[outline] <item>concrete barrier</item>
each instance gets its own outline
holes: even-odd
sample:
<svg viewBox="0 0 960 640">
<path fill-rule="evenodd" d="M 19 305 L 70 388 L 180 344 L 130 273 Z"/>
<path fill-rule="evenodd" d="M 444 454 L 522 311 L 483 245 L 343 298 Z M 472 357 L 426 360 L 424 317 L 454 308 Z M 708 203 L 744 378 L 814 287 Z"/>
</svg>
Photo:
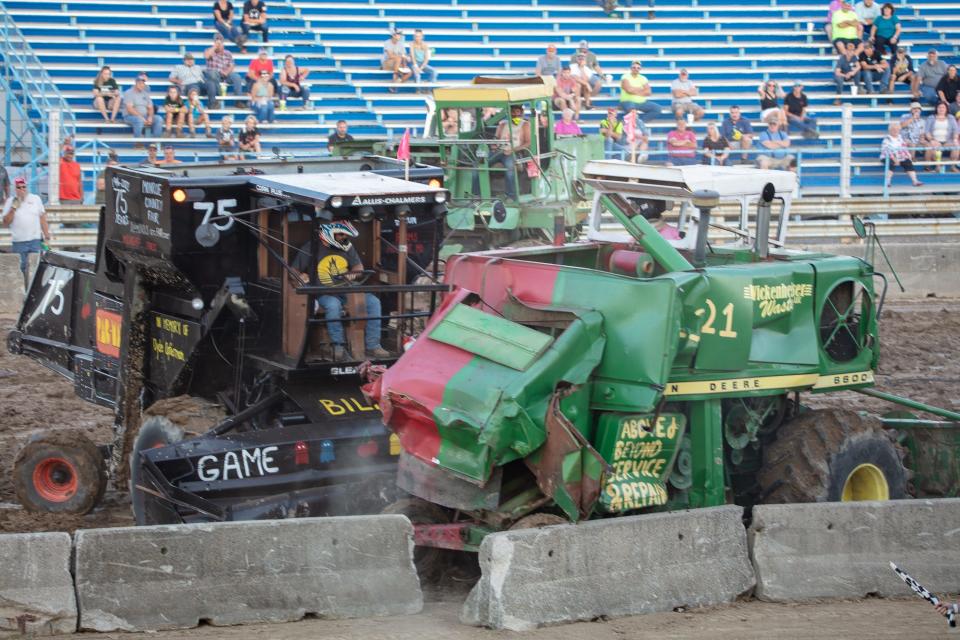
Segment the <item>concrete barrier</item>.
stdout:
<svg viewBox="0 0 960 640">
<path fill-rule="evenodd" d="M 542 625 L 591 619 L 601 616 L 622 616 L 731 602 L 754 586 L 755 580 L 748 556 L 741 508 L 732 506 L 682 512 L 644 515 L 493 534 L 483 540 L 480 552 L 482 576 L 465 603 L 460 619 L 465 623 L 501 629 L 526 630 Z"/>
<path fill-rule="evenodd" d="M 757 577 L 756 597 L 769 601 L 799 601 L 812 599 L 862 597 L 866 595 L 900 596 L 912 593 L 890 568 L 889 561 L 895 563 L 933 592 L 960 592 L 960 554 L 957 549 L 960 532 L 960 499 L 872 502 L 766 505 L 755 507 L 749 533 L 752 559 Z"/>
<path fill-rule="evenodd" d="M 422 610 L 422 595 L 412 559 L 412 526 L 405 517 L 390 515 L 318 518 L 192 525 L 176 525 L 77 531 L 76 536 L 76 583 L 81 629 L 102 631 L 123 630 L 137 631 L 193 627 L 203 620 L 218 625 L 299 620 L 307 614 L 339 618 L 414 614 Z"/>
<path fill-rule="evenodd" d="M 75 632 L 77 628 L 77 609 L 73 581 L 70 571 L 71 539 L 68 533 L 0 534 L 0 637 L 7 637 L 7 632 L 26 635 L 49 635 Z"/>
</svg>

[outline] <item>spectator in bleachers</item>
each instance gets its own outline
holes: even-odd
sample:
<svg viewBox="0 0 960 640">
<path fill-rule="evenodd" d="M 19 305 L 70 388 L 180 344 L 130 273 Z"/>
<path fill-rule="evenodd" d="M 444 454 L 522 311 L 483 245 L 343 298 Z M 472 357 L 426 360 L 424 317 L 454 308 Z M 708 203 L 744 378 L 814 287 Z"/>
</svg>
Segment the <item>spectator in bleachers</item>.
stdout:
<svg viewBox="0 0 960 640">
<path fill-rule="evenodd" d="M 175 147 L 171 144 L 166 144 L 164 147 L 164 158 L 158 162 L 159 166 L 166 166 L 179 164 L 183 163 L 175 157 Z"/>
<path fill-rule="evenodd" d="M 739 106 L 735 105 L 730 107 L 729 114 L 724 120 L 721 126 L 721 135 L 730 142 L 733 148 L 739 147 L 742 151 L 747 151 L 753 149 L 753 141 L 754 131 L 751 123 L 741 116 L 741 110 Z M 745 152 L 742 156 L 742 160 L 747 161 L 750 159 Z"/>
<path fill-rule="evenodd" d="M 562 110 L 561 120 L 556 122 L 554 126 L 554 133 L 558 135 L 582 135 L 582 131 L 575 119 L 574 109 L 566 108 Z"/>
<path fill-rule="evenodd" d="M 221 155 L 221 160 L 238 160 L 242 158 L 237 153 L 237 139 L 232 129 L 233 119 L 231 115 L 224 115 L 221 121 L 221 125 L 217 133 L 218 148 Z"/>
<path fill-rule="evenodd" d="M 685 166 L 697 164 L 696 156 L 697 146 L 696 136 L 692 130 L 688 129 L 686 119 L 681 117 L 676 119 L 676 128 L 668 133 L 666 141 L 667 151 L 667 166 Z"/>
<path fill-rule="evenodd" d="M 759 135 L 759 142 L 765 152 L 757 157 L 758 166 L 762 169 L 774 169 L 795 170 L 794 165 L 795 155 L 790 153 L 791 142 L 788 134 L 781 130 L 779 120 L 771 119 L 768 123 L 768 128 Z"/>
<path fill-rule="evenodd" d="M 580 55 L 584 55 L 586 65 L 597 75 L 602 82 L 604 78 L 604 74 L 599 64 L 597 56 L 589 48 L 589 44 L 587 40 L 580 40 L 577 51 L 575 51 L 570 60 L 571 64 L 577 63 L 577 60 Z"/>
<path fill-rule="evenodd" d="M 445 137 L 456 137 L 459 132 L 460 126 L 460 114 L 459 109 L 453 108 L 441 109 L 441 124 Z"/>
<path fill-rule="evenodd" d="M 390 34 L 390 38 L 385 42 L 382 56 L 381 65 L 383 70 L 388 70 L 393 72 L 392 83 L 401 83 L 406 81 L 412 76 L 412 71 L 409 66 L 410 64 L 410 58 L 407 52 L 407 48 L 403 40 L 403 32 L 399 29 L 394 29 Z M 396 87 L 390 87 L 389 92 L 396 93 Z"/>
<path fill-rule="evenodd" d="M 155 113 L 155 109 L 147 85 L 147 75 L 140 72 L 135 81 L 135 85 L 124 93 L 122 98 L 124 111 L 123 120 L 131 126 L 134 138 L 140 138 L 143 134 L 145 126 L 154 138 L 160 136 L 163 125 L 162 121 Z M 140 147 L 138 142 L 134 147 Z"/>
<path fill-rule="evenodd" d="M 241 152 L 245 151 L 259 154 L 261 150 L 260 132 L 257 127 L 258 121 L 254 115 L 248 115 L 245 120 L 245 124 L 244 128 L 239 135 L 239 148 Z"/>
<path fill-rule="evenodd" d="M 82 203 L 83 199 L 81 168 L 75 158 L 73 145 L 68 144 L 63 147 L 62 156 L 59 165 L 59 198 L 62 204 L 77 204 Z"/>
<path fill-rule="evenodd" d="M 860 66 L 863 84 L 867 93 L 882 93 L 888 85 L 890 77 L 890 66 L 888 63 L 877 50 L 873 43 L 868 41 L 864 44 L 864 48 L 859 57 Z M 879 78 L 879 85 L 876 83 Z"/>
<path fill-rule="evenodd" d="M 218 33 L 214 38 L 214 44 L 205 51 L 206 68 L 204 73 L 206 84 L 206 88 L 210 109 L 219 109 L 217 95 L 225 96 L 227 83 L 231 84 L 235 95 L 239 96 L 243 94 L 243 82 L 239 74 L 235 70 L 235 63 L 232 54 L 224 48 L 224 38 Z M 238 102 L 236 106 L 240 109 L 244 106 L 242 102 Z"/>
<path fill-rule="evenodd" d="M 205 129 L 206 138 L 213 138 L 209 116 L 202 104 L 199 98 L 199 93 L 198 88 L 194 87 L 190 89 L 186 106 L 187 122 L 189 130 L 189 134 L 191 138 L 196 137 L 196 128 L 202 125 Z"/>
<path fill-rule="evenodd" d="M 923 143 L 925 149 L 925 158 L 927 162 L 941 161 L 944 147 L 954 147 L 949 151 L 950 159 L 954 163 L 949 170 L 953 172 L 960 172 L 955 163 L 960 159 L 960 150 L 956 147 L 960 146 L 960 128 L 955 118 L 950 115 L 947 103 L 941 102 L 936 107 L 935 113 L 927 118 Z M 935 167 L 929 166 L 924 171 L 936 171 Z"/>
<path fill-rule="evenodd" d="M 310 73 L 309 69 L 305 69 L 301 68 L 297 65 L 293 56 L 287 55 L 284 60 L 284 65 L 280 73 L 280 87 L 282 99 L 285 100 L 290 97 L 301 98 L 303 101 L 302 109 L 306 110 L 311 108 L 309 88 L 302 83 Z"/>
<path fill-rule="evenodd" d="M 245 79 L 247 93 L 251 88 L 260 78 L 262 72 L 267 71 L 270 77 L 271 84 L 273 84 L 275 93 L 279 93 L 278 87 L 274 75 L 275 71 L 273 62 L 269 57 L 267 47 L 261 47 L 256 58 L 252 59 L 248 66 Z"/>
<path fill-rule="evenodd" d="M 768 80 L 760 85 L 758 89 L 761 113 L 761 120 L 767 122 L 772 118 L 777 120 L 782 126 L 786 125 L 785 115 L 780 103 L 780 100 L 785 97 L 785 93 L 778 83 L 772 80 Z"/>
<path fill-rule="evenodd" d="M 337 121 L 335 131 L 330 134 L 327 141 L 327 149 L 332 152 L 334 147 L 342 143 L 354 141 L 354 137 L 348 133 L 348 123 L 342 119 Z"/>
<path fill-rule="evenodd" d="M 804 138 L 815 140 L 821 136 L 817 131 L 817 119 L 810 115 L 808 108 L 810 102 L 803 90 L 803 84 L 795 81 L 788 94 L 783 100 L 783 111 L 787 118 L 786 133 L 794 125 L 800 128 L 801 134 Z"/>
<path fill-rule="evenodd" d="M 721 135 L 715 123 L 711 122 L 707 124 L 707 134 L 703 141 L 703 163 L 707 164 L 723 166 L 728 164 L 730 152 L 730 145 L 727 139 Z"/>
<path fill-rule="evenodd" d="M 936 88 L 938 96 L 942 102 L 946 104 L 951 115 L 956 115 L 960 109 L 960 103 L 958 103 L 958 97 L 960 97 L 960 78 L 958 75 L 956 66 L 950 65 L 938 84 Z"/>
<path fill-rule="evenodd" d="M 922 182 L 918 180 L 911 157 L 913 153 L 908 149 L 908 145 L 901 136 L 901 126 L 897 123 L 891 123 L 888 127 L 888 135 L 882 140 L 880 157 L 885 168 L 885 179 L 887 187 L 891 185 L 894 167 L 900 166 L 909 177 L 914 186 L 922 186 Z"/>
<path fill-rule="evenodd" d="M 573 110 L 577 118 L 579 118 L 580 105 L 579 86 L 578 82 L 572 77 L 570 67 L 564 66 L 560 73 L 554 88 L 553 99 L 554 106 L 559 110 L 567 109 L 568 108 Z"/>
<path fill-rule="evenodd" d="M 260 72 L 259 78 L 250 88 L 249 99 L 250 97 L 250 107 L 259 122 L 264 122 L 273 123 L 275 110 L 274 101 L 275 91 L 270 73 L 265 70 Z"/>
<path fill-rule="evenodd" d="M 892 57 L 899 45 L 902 28 L 899 19 L 895 14 L 895 8 L 891 3 L 887 2 L 881 7 L 881 15 L 874 20 L 871 38 L 881 55 L 885 55 L 885 49 L 888 48 Z"/>
<path fill-rule="evenodd" d="M 234 42 L 243 52 L 246 40 L 240 27 L 233 25 L 234 11 L 233 3 L 226 0 L 215 0 L 213 7 L 214 26 L 221 36 Z"/>
<path fill-rule="evenodd" d="M 922 146 L 926 129 L 926 122 L 922 116 L 922 105 L 918 102 L 912 102 L 910 105 L 910 113 L 902 117 L 900 121 L 900 134 L 909 147 L 916 149 Z M 919 150 L 914 152 L 919 154 Z"/>
<path fill-rule="evenodd" d="M 262 41 L 267 44 L 269 31 L 267 23 L 267 8 L 261 0 L 245 0 L 243 7 L 243 12 L 241 26 L 245 39 L 249 38 L 249 33 L 251 30 L 260 31 L 262 35 Z"/>
<path fill-rule="evenodd" d="M 880 5 L 873 0 L 861 0 L 854 5 L 854 10 L 860 23 L 861 29 L 861 39 L 869 40 L 873 27 L 874 20 L 881 15 L 881 10 Z"/>
<path fill-rule="evenodd" d="M 627 149 L 625 145 L 624 127 L 623 122 L 618 119 L 618 112 L 616 108 L 611 107 L 607 109 L 607 117 L 600 121 L 599 126 L 600 134 L 603 138 L 605 155 L 607 158 L 618 154 L 623 160 L 623 152 Z"/>
<path fill-rule="evenodd" d="M 859 90 L 863 89 L 862 80 L 862 72 L 860 62 L 856 53 L 856 46 L 848 43 L 844 53 L 839 56 L 835 63 L 834 70 L 834 80 L 837 96 L 834 101 L 834 105 L 840 105 L 844 86 L 848 81 Z"/>
<path fill-rule="evenodd" d="M 411 68 L 413 72 L 415 83 L 420 86 L 423 75 L 427 74 L 428 78 L 428 82 L 436 83 L 438 74 L 436 69 L 429 64 L 431 57 L 431 50 L 424 40 L 424 35 L 421 29 L 414 30 L 414 40 L 410 47 L 411 63 Z"/>
<path fill-rule="evenodd" d="M 906 52 L 905 47 L 898 47 L 896 53 L 891 61 L 891 76 L 889 82 L 888 92 L 893 94 L 896 83 L 904 83 L 911 87 L 911 92 L 915 88 L 914 77 L 914 66 L 911 58 Z M 917 100 L 919 97 L 914 91 L 913 96 L 913 100 Z M 892 100 L 888 100 L 888 104 L 892 104 Z"/>
<path fill-rule="evenodd" d="M 854 44 L 857 54 L 861 50 L 862 42 L 862 29 L 856 13 L 848 0 L 842 0 L 840 8 L 832 13 L 831 20 L 831 32 L 832 42 L 838 54 L 842 55 L 845 51 L 847 44 Z"/>
<path fill-rule="evenodd" d="M 205 88 L 205 83 L 203 70 L 195 64 L 194 56 L 190 53 L 186 53 L 183 59 L 183 63 L 174 67 L 169 77 L 169 82 L 178 88 L 182 96 L 188 96 L 192 88 L 200 91 Z"/>
<path fill-rule="evenodd" d="M 831 0 L 828 6 L 828 11 L 824 28 L 828 40 L 832 43 L 833 39 L 832 34 L 832 15 L 841 8 L 841 0 Z"/>
<path fill-rule="evenodd" d="M 139 164 L 141 165 L 156 166 L 159 164 L 158 151 L 158 146 L 154 143 L 150 143 L 147 147 L 147 156 L 145 160 Z"/>
<path fill-rule="evenodd" d="M 620 82 L 620 108 L 625 112 L 636 110 L 639 118 L 646 122 L 654 120 L 662 111 L 662 107 L 657 103 L 649 99 L 652 89 L 647 78 L 640 73 L 643 64 L 638 60 L 633 60 L 629 71 L 622 76 Z"/>
<path fill-rule="evenodd" d="M 574 57 L 574 62 L 571 63 L 570 68 L 571 76 L 577 81 L 582 104 L 587 109 L 593 109 L 592 99 L 602 88 L 603 80 L 587 62 L 586 55 L 578 52 Z"/>
<path fill-rule="evenodd" d="M 931 105 L 936 105 L 941 99 L 938 93 L 937 87 L 941 79 L 947 72 L 947 65 L 943 61 L 938 59 L 938 53 L 936 49 L 930 49 L 927 54 L 927 59 L 918 65 L 915 80 L 917 86 L 914 92 L 919 94 L 921 100 Z"/>
<path fill-rule="evenodd" d="M 110 122 L 115 122 L 121 103 L 121 99 L 119 85 L 113 77 L 111 67 L 104 65 L 93 82 L 93 105 L 101 114 L 105 121 Z M 111 113 L 108 117 L 107 110 L 111 109 Z"/>
<path fill-rule="evenodd" d="M 101 205 L 106 203 L 106 196 L 105 192 L 106 188 L 106 171 L 105 169 L 97 175 L 96 181 L 95 204 Z M 116 151 L 111 149 L 108 155 L 108 158 L 105 167 L 116 166 L 120 164 L 118 155 Z"/>
<path fill-rule="evenodd" d="M 692 114 L 694 120 L 700 120 L 704 113 L 703 108 L 693 101 L 693 97 L 699 95 L 699 91 L 697 87 L 693 82 L 689 80 L 689 75 L 687 69 L 683 68 L 679 70 L 678 78 L 672 81 L 671 85 L 672 101 L 672 110 L 677 118 L 684 117 L 688 114 Z"/>
<path fill-rule="evenodd" d="M 183 128 L 186 118 L 187 109 L 183 99 L 177 86 L 169 86 L 163 104 L 163 109 L 165 117 L 164 137 L 171 137 L 173 133 L 172 128 L 175 122 L 177 137 L 183 137 Z"/>
<path fill-rule="evenodd" d="M 538 58 L 536 63 L 535 74 L 538 76 L 552 76 L 556 78 L 560 73 L 562 67 L 560 59 L 557 53 L 557 46 L 552 44 L 546 48 L 546 53 Z"/>
</svg>

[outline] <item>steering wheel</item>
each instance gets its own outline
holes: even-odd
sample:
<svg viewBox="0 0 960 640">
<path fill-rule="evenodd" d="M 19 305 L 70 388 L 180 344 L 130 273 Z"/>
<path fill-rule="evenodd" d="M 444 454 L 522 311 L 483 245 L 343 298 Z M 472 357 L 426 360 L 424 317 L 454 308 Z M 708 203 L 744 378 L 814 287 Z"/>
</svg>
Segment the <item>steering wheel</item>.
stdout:
<svg viewBox="0 0 960 640">
<path fill-rule="evenodd" d="M 334 286 L 360 286 L 366 283 L 369 278 L 375 274 L 376 270 L 367 269 L 360 271 L 354 271 L 337 274 L 332 274 L 331 277 Z"/>
</svg>

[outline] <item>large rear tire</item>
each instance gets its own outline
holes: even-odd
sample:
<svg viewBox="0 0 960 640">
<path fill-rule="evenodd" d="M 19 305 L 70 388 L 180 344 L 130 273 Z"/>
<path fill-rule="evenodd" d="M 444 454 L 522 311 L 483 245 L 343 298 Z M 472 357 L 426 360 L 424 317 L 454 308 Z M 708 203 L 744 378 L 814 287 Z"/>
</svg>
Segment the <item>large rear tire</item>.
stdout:
<svg viewBox="0 0 960 640">
<path fill-rule="evenodd" d="M 130 489 L 131 503 L 136 524 L 140 526 L 149 525 L 178 523 L 182 521 L 173 506 L 157 497 L 137 487 L 142 486 L 149 486 L 141 463 L 140 452 L 145 450 L 162 447 L 183 440 L 184 431 L 163 416 L 152 416 L 144 419 L 135 440 L 130 459 Z"/>
<path fill-rule="evenodd" d="M 838 410 L 817 410 L 804 413 L 783 425 L 778 431 L 776 440 L 764 448 L 764 464 L 758 476 L 764 502 L 773 503 L 822 502 L 905 499 L 909 497 L 907 487 L 910 474 L 902 462 L 904 452 L 882 428 L 878 420 L 864 417 L 852 411 Z"/>
<path fill-rule="evenodd" d="M 106 487 L 105 460 L 95 444 L 80 432 L 60 430 L 46 432 L 32 438 L 19 452 L 14 462 L 13 477 L 16 496 L 27 511 L 82 515 L 88 513 L 100 502 Z"/>
</svg>

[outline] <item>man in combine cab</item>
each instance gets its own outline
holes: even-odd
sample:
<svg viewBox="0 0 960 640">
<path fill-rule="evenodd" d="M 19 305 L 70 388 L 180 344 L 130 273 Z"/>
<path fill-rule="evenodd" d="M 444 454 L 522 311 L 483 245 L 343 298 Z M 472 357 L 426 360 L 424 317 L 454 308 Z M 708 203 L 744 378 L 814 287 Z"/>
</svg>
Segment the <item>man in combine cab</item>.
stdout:
<svg viewBox="0 0 960 640">
<path fill-rule="evenodd" d="M 39 195 L 29 193 L 26 181 L 23 177 L 18 177 L 14 182 L 14 194 L 5 200 L 1 216 L 3 224 L 11 230 L 12 251 L 20 255 L 20 268 L 22 272 L 25 292 L 29 289 L 29 253 L 40 253 L 43 241 L 50 241 L 51 235 L 47 223 L 45 208 Z"/>
<path fill-rule="evenodd" d="M 321 224 L 319 228 L 320 243 L 316 259 L 316 282 L 322 286 L 349 286 L 350 282 L 357 279 L 363 270 L 362 261 L 350 240 L 360 235 L 355 227 L 346 220 Z M 346 302 L 346 295 L 327 295 L 318 296 L 315 314 L 322 309 L 326 320 L 326 328 L 333 347 L 333 359 L 339 361 L 353 359 L 346 346 L 346 338 L 342 322 L 343 306 Z M 387 358 L 390 354 L 380 345 L 381 327 L 381 301 L 373 294 L 365 293 L 365 298 L 367 318 L 365 329 L 365 358 Z M 310 243 L 305 243 L 291 265 L 305 280 L 310 280 L 307 272 L 311 264 Z"/>
<path fill-rule="evenodd" d="M 531 142 L 530 123 L 524 117 L 524 106 L 517 104 L 510 106 L 510 119 L 503 118 L 499 123 L 495 135 L 496 140 L 501 142 L 499 146 L 491 147 L 492 154 L 488 157 L 488 166 L 492 167 L 497 164 L 502 164 L 504 168 L 506 197 L 511 200 L 517 201 L 517 193 L 515 169 L 516 159 L 516 152 L 530 148 Z M 474 194 L 480 194 L 480 180 L 479 173 L 475 171 L 473 179 L 473 188 Z"/>
</svg>

